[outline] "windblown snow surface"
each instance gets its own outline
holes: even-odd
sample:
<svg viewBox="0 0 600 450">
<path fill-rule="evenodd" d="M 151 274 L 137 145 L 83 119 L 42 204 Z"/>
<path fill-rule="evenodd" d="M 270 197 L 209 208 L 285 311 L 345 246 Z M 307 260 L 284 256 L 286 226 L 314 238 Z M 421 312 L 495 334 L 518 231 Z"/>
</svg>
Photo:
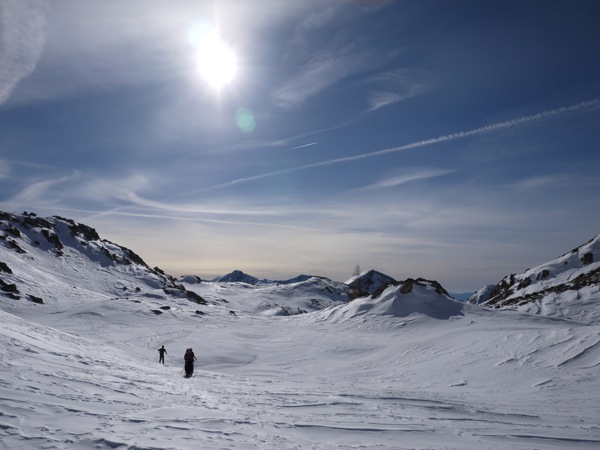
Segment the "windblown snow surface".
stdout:
<svg viewBox="0 0 600 450">
<path fill-rule="evenodd" d="M 454 301 L 425 285 L 415 284 L 411 293 L 401 293 L 401 286 L 391 286 L 378 297 L 342 302 L 326 280 L 314 279 L 283 286 L 254 286 L 242 283 L 183 283 L 208 301 L 205 306 L 157 292 L 129 289 L 139 283 L 140 267 L 115 270 L 65 248 L 60 270 L 46 249 L 26 248 L 28 257 L 8 251 L 1 255 L 13 272 L 4 278 L 45 291 L 45 304 L 0 296 L 0 448 L 12 449 L 596 449 L 600 448 L 600 324 L 486 308 Z M 194 378 L 183 378 L 183 353 L 192 346 L 198 359 Z M 313 304 L 313 311 L 291 316 L 275 315 L 275 303 L 303 309 Z M 164 344 L 167 350 L 166 365 L 158 364 L 158 348 Z"/>
</svg>

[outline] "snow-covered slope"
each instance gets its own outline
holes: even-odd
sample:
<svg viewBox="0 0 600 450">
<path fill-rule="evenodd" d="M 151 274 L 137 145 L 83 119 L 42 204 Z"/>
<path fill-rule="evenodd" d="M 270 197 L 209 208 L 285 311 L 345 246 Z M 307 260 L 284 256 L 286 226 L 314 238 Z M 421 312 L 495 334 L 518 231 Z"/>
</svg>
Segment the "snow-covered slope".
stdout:
<svg viewBox="0 0 600 450">
<path fill-rule="evenodd" d="M 232 313 L 249 313 L 270 316 L 279 316 L 301 314 L 326 308 L 347 302 L 350 298 L 350 288 L 343 283 L 337 282 L 321 277 L 312 277 L 302 281 L 281 284 L 275 283 L 259 283 L 255 285 L 244 282 L 204 282 L 200 284 L 194 284 L 182 283 L 187 289 L 196 293 L 206 300 L 215 304 L 227 304 Z"/>
<path fill-rule="evenodd" d="M 20 215 L 0 213 L 0 295 L 14 302 L 27 301 L 52 304 L 66 300 L 83 301 L 111 299 L 145 300 L 154 299 L 148 303 L 150 308 L 157 300 L 166 302 L 176 298 L 184 298 L 196 304 L 206 303 L 197 295 L 188 291 L 158 268 L 151 269 L 137 254 L 130 250 L 101 238 L 93 228 L 60 217 L 42 218 L 26 213 Z"/>
<path fill-rule="evenodd" d="M 389 286 L 376 296 L 359 298 L 347 304 L 323 311 L 319 316 L 324 319 L 338 321 L 367 315 L 376 316 L 388 316 L 399 317 L 420 316 L 446 320 L 452 317 L 464 315 L 465 304 L 450 298 L 446 292 L 442 291 L 437 283 L 425 280 L 414 280 L 410 279 L 403 282 Z"/>
<path fill-rule="evenodd" d="M 469 300 L 469 302 L 495 308 L 513 308 L 525 312 L 565 318 L 591 323 L 600 323 L 600 235 L 554 260 L 530 269 L 520 274 L 514 274 L 507 276 L 492 288 L 484 287 Z"/>
<path fill-rule="evenodd" d="M 482 287 L 474 293 L 467 299 L 467 303 L 474 304 L 480 304 L 484 302 L 489 298 L 490 294 L 497 286 L 493 284 L 489 284 Z"/>
</svg>

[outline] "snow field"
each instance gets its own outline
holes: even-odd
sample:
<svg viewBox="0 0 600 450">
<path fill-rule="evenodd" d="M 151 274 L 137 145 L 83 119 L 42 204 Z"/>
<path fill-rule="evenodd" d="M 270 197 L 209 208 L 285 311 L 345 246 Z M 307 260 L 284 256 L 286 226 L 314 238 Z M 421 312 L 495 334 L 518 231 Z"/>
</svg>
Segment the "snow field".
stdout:
<svg viewBox="0 0 600 450">
<path fill-rule="evenodd" d="M 251 310 L 257 301 L 250 290 L 226 304 L 211 306 L 206 316 L 194 317 L 184 303 L 159 316 L 146 313 L 137 303 L 108 300 L 74 306 L 69 312 L 49 304 L 45 311 L 28 308 L 28 321 L 2 312 L 0 329 L 2 381 L 0 387 L 0 439 L 5 448 L 120 448 L 124 449 L 227 448 L 235 449 L 306 448 L 316 449 L 377 448 L 525 449 L 536 448 L 599 448 L 600 440 L 597 369 L 600 364 L 600 327 L 511 313 L 493 312 L 472 306 L 457 315 L 438 320 L 423 314 L 360 314 L 334 319 L 335 310 L 290 317 L 267 317 L 240 312 L 241 303 Z M 192 346 L 198 358 L 195 378 L 182 378 L 183 351 Z M 166 365 L 159 365 L 157 349 L 164 343 L 167 349 Z M 219 287 L 204 284 L 205 295 Z"/>
</svg>

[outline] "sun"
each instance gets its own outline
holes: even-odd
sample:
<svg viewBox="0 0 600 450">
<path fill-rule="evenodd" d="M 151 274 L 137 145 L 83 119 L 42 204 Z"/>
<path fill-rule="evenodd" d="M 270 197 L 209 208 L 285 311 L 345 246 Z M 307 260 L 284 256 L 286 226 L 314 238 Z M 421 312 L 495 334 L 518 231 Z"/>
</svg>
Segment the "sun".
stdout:
<svg viewBox="0 0 600 450">
<path fill-rule="evenodd" d="M 227 44 L 222 41 L 217 33 L 213 32 L 205 35 L 197 42 L 197 59 L 199 66 L 200 73 L 206 82 L 216 90 L 220 90 L 226 85 L 233 81 L 237 72 L 237 65 L 235 53 Z"/>
</svg>

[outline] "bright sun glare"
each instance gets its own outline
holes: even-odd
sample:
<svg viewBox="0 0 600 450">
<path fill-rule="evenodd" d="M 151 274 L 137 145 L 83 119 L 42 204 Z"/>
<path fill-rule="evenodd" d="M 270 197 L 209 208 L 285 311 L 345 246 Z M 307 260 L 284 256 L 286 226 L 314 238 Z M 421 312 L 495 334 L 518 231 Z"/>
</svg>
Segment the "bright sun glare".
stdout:
<svg viewBox="0 0 600 450">
<path fill-rule="evenodd" d="M 237 71 L 236 59 L 233 50 L 222 41 L 216 32 L 204 34 L 197 43 L 197 47 L 198 51 L 197 55 L 201 76 L 215 89 L 219 90 L 234 79 Z"/>
</svg>

